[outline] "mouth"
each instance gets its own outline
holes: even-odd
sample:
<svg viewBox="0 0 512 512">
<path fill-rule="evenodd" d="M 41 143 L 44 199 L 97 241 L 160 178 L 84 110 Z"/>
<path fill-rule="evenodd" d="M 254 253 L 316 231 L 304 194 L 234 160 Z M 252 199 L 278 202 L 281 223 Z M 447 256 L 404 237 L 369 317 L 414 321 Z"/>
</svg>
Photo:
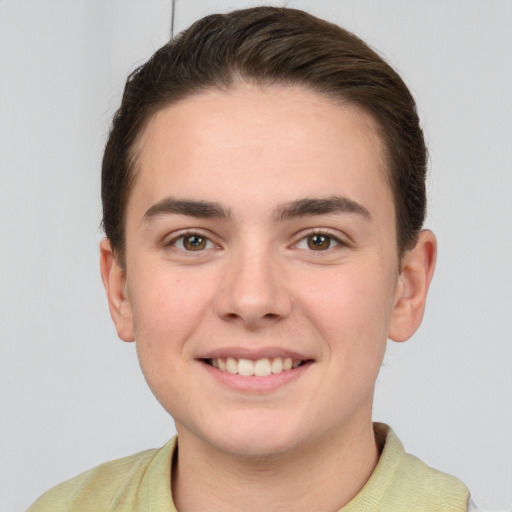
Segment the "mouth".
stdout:
<svg viewBox="0 0 512 512">
<path fill-rule="evenodd" d="M 217 358 L 203 359 L 203 362 L 223 372 L 249 377 L 253 376 L 258 377 L 265 377 L 274 374 L 280 374 L 297 368 L 306 364 L 309 360 L 294 359 L 290 357 L 268 357 L 255 360 L 231 357 L 215 357 Z"/>
</svg>

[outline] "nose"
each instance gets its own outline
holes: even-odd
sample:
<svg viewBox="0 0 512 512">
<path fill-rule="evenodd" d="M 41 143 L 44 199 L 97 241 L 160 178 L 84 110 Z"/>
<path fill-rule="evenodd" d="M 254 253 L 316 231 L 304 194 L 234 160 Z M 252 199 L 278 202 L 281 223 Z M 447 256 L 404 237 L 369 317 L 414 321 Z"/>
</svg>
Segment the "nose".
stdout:
<svg viewBox="0 0 512 512">
<path fill-rule="evenodd" d="M 223 320 L 243 324 L 247 329 L 255 330 L 277 322 L 289 316 L 292 310 L 292 299 L 286 283 L 286 277 L 283 272 L 283 267 L 276 257 L 272 255 L 270 250 L 263 250 L 253 251 L 247 250 L 235 255 L 227 262 L 227 267 L 222 284 L 219 288 L 215 303 L 216 314 Z"/>
</svg>

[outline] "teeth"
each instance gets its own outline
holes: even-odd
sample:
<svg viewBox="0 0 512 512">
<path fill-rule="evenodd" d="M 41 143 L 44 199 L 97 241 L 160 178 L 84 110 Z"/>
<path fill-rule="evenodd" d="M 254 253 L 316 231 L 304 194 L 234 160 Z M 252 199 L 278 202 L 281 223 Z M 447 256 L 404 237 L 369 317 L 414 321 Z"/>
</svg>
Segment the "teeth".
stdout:
<svg viewBox="0 0 512 512">
<path fill-rule="evenodd" d="M 210 360 L 211 365 L 215 368 L 233 374 L 238 374 L 244 376 L 253 376 L 264 377 L 273 374 L 278 374 L 284 371 L 299 367 L 302 362 L 301 360 L 294 360 L 289 357 L 283 358 L 279 357 L 271 358 L 264 358 L 253 361 L 248 359 L 237 359 L 233 357 L 215 358 Z"/>
<path fill-rule="evenodd" d="M 263 358 L 265 359 L 260 359 L 255 362 L 254 365 L 254 375 L 261 377 L 267 376 L 271 374 L 271 366 L 270 362 L 268 358 Z"/>
<path fill-rule="evenodd" d="M 227 370 L 230 373 L 234 374 L 238 373 L 238 364 L 237 360 L 231 357 L 228 357 L 226 362 Z"/>
<path fill-rule="evenodd" d="M 240 375 L 249 376 L 254 375 L 255 371 L 255 365 L 253 361 L 246 359 L 240 359 L 238 362 L 238 374 Z"/>
<path fill-rule="evenodd" d="M 274 358 L 271 365 L 271 370 L 273 374 L 275 374 L 280 373 L 283 369 L 283 362 L 281 358 Z"/>
</svg>

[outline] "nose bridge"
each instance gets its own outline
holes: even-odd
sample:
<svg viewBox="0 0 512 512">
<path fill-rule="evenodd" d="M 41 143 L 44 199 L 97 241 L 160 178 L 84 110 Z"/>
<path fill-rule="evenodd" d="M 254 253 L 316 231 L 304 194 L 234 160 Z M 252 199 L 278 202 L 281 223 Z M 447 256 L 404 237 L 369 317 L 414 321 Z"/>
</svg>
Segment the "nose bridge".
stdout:
<svg viewBox="0 0 512 512">
<path fill-rule="evenodd" d="M 291 298 L 285 284 L 282 273 L 282 266 L 279 256 L 270 244 L 259 243 L 257 239 L 253 238 L 246 241 L 231 252 L 226 265 L 226 274 L 217 299 L 217 314 L 224 319 L 243 321 L 248 326 L 255 327 L 287 316 L 291 310 Z"/>
</svg>

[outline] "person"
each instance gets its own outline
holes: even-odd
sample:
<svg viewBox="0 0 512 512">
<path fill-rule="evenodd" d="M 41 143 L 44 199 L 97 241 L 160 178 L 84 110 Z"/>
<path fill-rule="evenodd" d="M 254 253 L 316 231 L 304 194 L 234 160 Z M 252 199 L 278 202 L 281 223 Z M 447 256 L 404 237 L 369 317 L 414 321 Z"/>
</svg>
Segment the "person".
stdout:
<svg viewBox="0 0 512 512">
<path fill-rule="evenodd" d="M 30 508 L 30 512 L 83 510 L 218 511 L 242 510 L 345 511 L 474 511 L 467 487 L 456 478 L 430 468 L 407 452 L 389 426 L 372 422 L 373 391 L 388 339 L 405 342 L 420 326 L 436 258 L 436 237 L 425 228 L 427 152 L 413 97 L 398 74 L 359 38 L 342 28 L 295 9 L 260 7 L 205 17 L 167 43 L 129 77 L 105 149 L 102 171 L 103 224 L 106 236 L 100 247 L 101 272 L 113 321 L 121 340 L 135 342 L 142 370 L 152 392 L 175 421 L 177 436 L 163 447 L 104 464 L 49 490 Z"/>
</svg>

